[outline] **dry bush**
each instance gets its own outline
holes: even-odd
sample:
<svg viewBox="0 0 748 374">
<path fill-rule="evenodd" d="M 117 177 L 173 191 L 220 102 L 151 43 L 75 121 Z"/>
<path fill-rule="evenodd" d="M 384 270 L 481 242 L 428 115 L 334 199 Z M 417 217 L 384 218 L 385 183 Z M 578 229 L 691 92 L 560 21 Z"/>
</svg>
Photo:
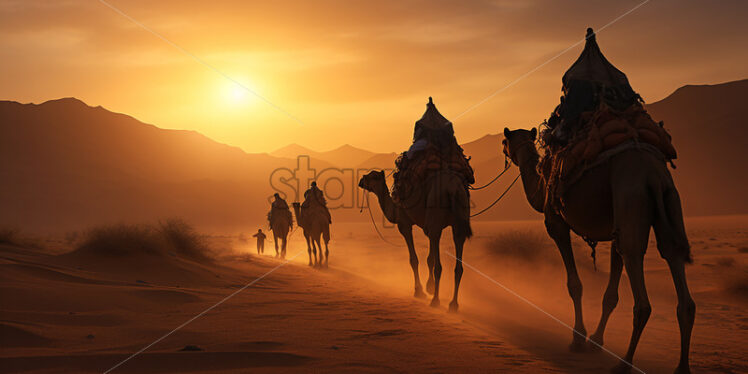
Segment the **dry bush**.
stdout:
<svg viewBox="0 0 748 374">
<path fill-rule="evenodd" d="M 722 271 L 722 275 L 724 278 L 725 289 L 731 294 L 742 299 L 748 299 L 748 268 L 737 269 L 735 268 L 729 268 Z"/>
<path fill-rule="evenodd" d="M 204 261 L 210 258 L 211 251 L 202 238 L 190 225 L 180 219 L 170 219 L 155 226 L 151 225 L 137 225 L 123 224 L 95 227 L 86 233 L 75 251 L 107 256 L 124 256 L 141 254 L 158 255 L 171 255 L 196 260 Z"/>
<path fill-rule="evenodd" d="M 19 245 L 20 239 L 19 230 L 15 229 L 7 228 L 0 228 L 0 244 Z"/>
<path fill-rule="evenodd" d="M 736 262 L 734 258 L 728 257 L 722 257 L 717 259 L 717 265 L 721 266 L 722 267 L 732 267 L 734 266 Z"/>
<path fill-rule="evenodd" d="M 43 244 L 41 239 L 28 235 L 24 235 L 19 229 L 13 228 L 0 228 L 0 244 L 2 244 L 20 247 L 37 249 L 41 249 L 45 248 L 44 244 Z"/>
<path fill-rule="evenodd" d="M 170 219 L 163 222 L 159 223 L 158 231 L 171 248 L 178 256 L 198 260 L 209 260 L 211 251 L 203 236 L 197 233 L 195 229 L 183 220 L 179 219 Z"/>
<path fill-rule="evenodd" d="M 489 252 L 494 255 L 505 257 L 509 257 L 532 262 L 539 259 L 548 258 L 556 259 L 553 256 L 553 244 L 547 236 L 535 231 L 525 230 L 511 230 L 500 233 L 489 240 L 486 246 Z"/>
<path fill-rule="evenodd" d="M 141 254 L 163 254 L 165 249 L 165 244 L 161 237 L 156 232 L 152 226 L 148 225 L 139 225 L 120 224 L 116 225 L 101 226 L 95 227 L 87 232 L 75 250 L 98 255 L 117 256 L 121 256 Z"/>
</svg>

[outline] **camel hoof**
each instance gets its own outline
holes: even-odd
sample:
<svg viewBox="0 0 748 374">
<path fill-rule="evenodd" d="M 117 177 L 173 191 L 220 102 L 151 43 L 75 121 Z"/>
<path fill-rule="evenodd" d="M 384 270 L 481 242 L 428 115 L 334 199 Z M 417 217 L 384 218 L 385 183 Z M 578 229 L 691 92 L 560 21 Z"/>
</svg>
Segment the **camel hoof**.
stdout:
<svg viewBox="0 0 748 374">
<path fill-rule="evenodd" d="M 687 365 L 680 365 L 675 369 L 674 374 L 689 374 L 691 373 L 689 365 L 685 364 Z"/>
<path fill-rule="evenodd" d="M 588 339 L 588 348 L 593 351 L 599 351 L 603 345 L 603 337 L 596 334 L 592 334 Z"/>
<path fill-rule="evenodd" d="M 609 371 L 613 374 L 627 374 L 631 372 L 631 365 L 628 365 L 630 364 L 624 362 L 621 362 L 613 368 Z"/>
<path fill-rule="evenodd" d="M 415 298 L 423 299 L 427 297 L 427 295 L 419 288 L 420 289 L 416 289 L 414 295 Z"/>
<path fill-rule="evenodd" d="M 435 298 L 436 299 L 432 299 L 430 306 L 435 308 L 440 306 L 440 300 Z"/>
<path fill-rule="evenodd" d="M 459 307 L 457 302 L 456 301 L 452 301 L 451 303 L 450 301 L 448 312 L 451 313 L 457 313 Z"/>
<path fill-rule="evenodd" d="M 582 353 L 587 351 L 587 345 L 586 341 L 585 341 L 574 339 L 570 345 L 569 344 L 569 348 L 570 352 L 578 353 Z"/>
<path fill-rule="evenodd" d="M 434 294 L 435 290 L 434 280 L 430 279 L 427 281 L 426 290 L 429 294 Z"/>
</svg>

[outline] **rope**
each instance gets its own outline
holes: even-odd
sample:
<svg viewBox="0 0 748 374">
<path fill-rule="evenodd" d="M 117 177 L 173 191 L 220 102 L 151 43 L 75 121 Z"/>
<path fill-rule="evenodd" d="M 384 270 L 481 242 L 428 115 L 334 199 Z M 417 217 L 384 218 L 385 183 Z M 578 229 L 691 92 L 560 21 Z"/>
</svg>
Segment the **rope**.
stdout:
<svg viewBox="0 0 748 374">
<path fill-rule="evenodd" d="M 485 212 L 491 208 L 501 200 L 509 191 L 514 185 L 517 181 L 521 175 L 520 173 L 511 183 L 503 193 L 493 202 L 488 206 L 482 210 L 477 213 L 473 214 L 470 215 L 470 218 L 475 217 Z"/>
<path fill-rule="evenodd" d="M 371 221 L 375 229 L 381 240 L 393 246 L 397 246 L 397 245 L 387 240 L 380 231 L 377 226 L 372 213 L 369 201 L 369 193 L 367 190 L 366 195 L 366 200 L 367 210 L 368 210 Z"/>
<path fill-rule="evenodd" d="M 499 179 L 511 166 L 511 164 L 510 164 L 506 166 L 504 170 L 499 173 L 495 178 L 486 184 L 482 186 L 478 187 L 469 186 L 467 187 L 471 190 L 479 190 L 487 187 Z"/>
</svg>

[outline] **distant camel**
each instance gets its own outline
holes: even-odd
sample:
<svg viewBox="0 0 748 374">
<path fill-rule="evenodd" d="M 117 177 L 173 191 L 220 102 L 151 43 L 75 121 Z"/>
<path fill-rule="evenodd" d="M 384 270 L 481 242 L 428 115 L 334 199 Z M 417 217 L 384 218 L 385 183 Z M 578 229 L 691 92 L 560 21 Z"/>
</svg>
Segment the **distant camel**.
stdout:
<svg viewBox="0 0 748 374">
<path fill-rule="evenodd" d="M 429 239 L 429 255 L 427 261 L 429 269 L 429 276 L 426 287 L 428 292 L 434 294 L 430 305 L 439 306 L 439 288 L 442 269 L 439 244 L 442 232 L 448 225 L 452 227 L 456 256 L 454 295 L 448 309 L 453 312 L 458 311 L 458 291 L 463 271 L 462 258 L 464 241 L 473 234 L 469 219 L 469 203 L 468 194 L 462 179 L 459 175 L 449 172 L 437 172 L 428 179 L 427 187 L 406 202 L 404 207 L 396 205 L 391 198 L 383 171 L 372 171 L 360 179 L 359 187 L 374 193 L 387 220 L 397 225 L 408 246 L 410 257 L 410 263 L 415 277 L 415 297 L 424 297 L 418 271 L 418 261 L 413 242 L 412 225 L 420 226 Z"/>
<path fill-rule="evenodd" d="M 276 253 L 276 257 L 280 257 L 284 259 L 286 255 L 287 239 L 289 233 L 292 225 L 290 214 L 286 209 L 284 212 L 288 212 L 288 216 L 281 216 L 278 211 L 272 217 L 270 224 L 273 235 Z M 281 248 L 280 253 L 278 243 L 280 238 Z"/>
<path fill-rule="evenodd" d="M 320 235 L 324 241 L 325 247 L 324 262 L 324 266 L 329 266 L 329 252 L 328 245 L 330 238 L 329 220 L 325 214 L 320 210 L 315 210 L 314 207 L 301 206 L 299 202 L 292 203 L 297 223 L 301 227 L 308 246 L 309 262 L 309 266 L 323 266 L 323 254 L 320 241 Z M 314 262 L 312 262 L 312 253 L 314 253 Z M 319 249 L 319 258 L 316 256 Z"/>
<path fill-rule="evenodd" d="M 557 213 L 551 202 L 546 199 L 545 181 L 537 171 L 539 156 L 534 144 L 537 134 L 536 130 L 511 130 L 504 128 L 503 152 L 519 166 L 526 196 L 531 206 L 539 212 L 544 213 L 547 232 L 559 248 L 567 273 L 567 286 L 575 308 L 575 331 L 570 349 L 583 349 L 586 338 L 582 315 L 582 285 L 577 273 L 570 240 L 570 230 L 586 238 L 596 241 L 612 241 L 609 282 L 603 298 L 602 315 L 596 331 L 588 339 L 602 346 L 604 332 L 608 319 L 618 302 L 618 288 L 623 265 L 628 275 L 634 299 L 633 331 L 624 361 L 612 370 L 616 373 L 629 373 L 635 350 L 651 311 L 644 282 L 643 259 L 648 243 L 650 228 L 654 228 L 658 248 L 661 255 L 667 262 L 674 281 L 678 299 L 677 314 L 681 337 L 680 361 L 675 373 L 690 373 L 688 355 L 696 308 L 687 286 L 684 263 L 690 262 L 690 251 L 684 225 L 679 195 L 664 160 L 645 150 L 632 148 L 611 156 L 607 162 L 588 170 L 561 196 L 563 203 L 561 212 Z"/>
</svg>

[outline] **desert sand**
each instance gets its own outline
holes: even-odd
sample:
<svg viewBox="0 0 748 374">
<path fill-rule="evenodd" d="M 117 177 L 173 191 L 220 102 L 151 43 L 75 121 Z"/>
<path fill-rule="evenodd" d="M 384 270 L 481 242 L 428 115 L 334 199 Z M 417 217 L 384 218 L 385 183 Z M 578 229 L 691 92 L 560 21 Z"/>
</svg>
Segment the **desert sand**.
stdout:
<svg viewBox="0 0 748 374">
<path fill-rule="evenodd" d="M 571 324 L 572 310 L 560 257 L 544 234 L 541 221 L 475 222 L 476 236 L 466 244 L 465 262 L 481 270 L 491 281 L 467 268 L 461 286 L 460 313 L 448 314 L 445 309 L 451 295 L 454 260 L 444 253 L 442 308 L 429 308 L 427 300 L 412 298 L 412 277 L 404 244 L 394 228 L 380 227 L 391 245 L 381 241 L 369 223 L 334 224 L 329 269 L 308 268 L 306 248 L 298 231 L 292 235 L 288 251 L 291 261 L 115 369 L 112 373 L 237 372 L 444 372 L 605 373 L 617 360 L 606 352 L 570 353 L 567 348 L 572 332 L 549 316 Z M 103 256 L 83 253 L 66 253 L 69 249 L 53 238 L 40 245 L 0 244 L 0 340 L 0 373 L 102 373 L 280 264 L 270 243 L 263 256 L 256 256 L 253 242 L 238 240 L 235 234 L 213 237 L 216 246 L 231 248 L 212 261 L 196 261 L 172 255 Z M 747 373 L 748 307 L 748 215 L 687 219 L 695 262 L 687 270 L 697 309 L 691 360 L 694 373 Z M 671 373 L 677 361 L 679 344 L 675 308 L 675 294 L 665 263 L 651 244 L 645 266 L 653 312 L 637 353 L 635 365 L 647 373 Z M 598 245 L 596 272 L 593 267 L 589 249 L 579 238 L 574 243 L 584 287 L 585 322 L 589 332 L 595 328 L 607 277 L 609 244 Z M 613 314 L 605 337 L 605 346 L 618 355 L 624 351 L 630 332 L 633 302 L 624 272 L 618 308 Z M 417 232 L 417 244 L 424 280 L 426 247 L 424 237 Z M 502 284 L 546 312 L 541 312 L 493 282 Z M 444 252 L 450 251 L 449 240 L 443 240 Z"/>
</svg>

